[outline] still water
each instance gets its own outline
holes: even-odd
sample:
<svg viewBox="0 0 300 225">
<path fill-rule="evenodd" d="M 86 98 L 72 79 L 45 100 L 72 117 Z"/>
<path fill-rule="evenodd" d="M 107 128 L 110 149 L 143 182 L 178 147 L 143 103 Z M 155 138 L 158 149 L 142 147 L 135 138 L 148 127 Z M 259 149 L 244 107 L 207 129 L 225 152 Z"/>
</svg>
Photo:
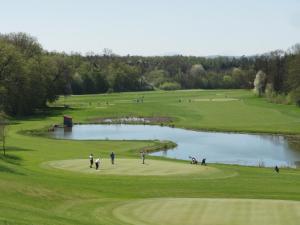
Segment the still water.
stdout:
<svg viewBox="0 0 300 225">
<path fill-rule="evenodd" d="M 277 165 L 295 167 L 300 161 L 300 149 L 294 149 L 283 136 L 267 135 L 241 134 L 232 133 L 204 132 L 194 131 L 176 128 L 145 125 L 75 125 L 71 132 L 66 132 L 62 129 L 56 129 L 53 134 L 54 138 L 59 138 L 79 140 L 101 140 L 105 139 L 114 140 L 169 140 L 175 142 L 178 146 L 174 149 L 152 153 L 151 155 L 172 158 L 188 160 L 189 156 L 193 156 L 200 160 L 205 157 L 207 162 L 258 166 L 260 164 L 268 167 Z"/>
</svg>

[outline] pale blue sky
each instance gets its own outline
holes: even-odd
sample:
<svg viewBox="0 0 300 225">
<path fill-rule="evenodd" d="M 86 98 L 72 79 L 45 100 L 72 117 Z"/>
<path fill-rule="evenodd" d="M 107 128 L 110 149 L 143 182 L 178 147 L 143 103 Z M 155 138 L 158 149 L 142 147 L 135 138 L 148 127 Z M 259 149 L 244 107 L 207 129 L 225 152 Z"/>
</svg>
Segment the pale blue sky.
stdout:
<svg viewBox="0 0 300 225">
<path fill-rule="evenodd" d="M 101 53 L 104 48 L 110 48 L 116 53 L 122 55 L 162 55 L 169 54 L 198 55 L 202 56 L 211 55 L 251 55 L 277 49 L 286 49 L 296 43 L 300 42 L 300 0 L 187 0 L 70 0 L 0 0 L 1 11 L 0 16 L 0 33 L 17 32 L 21 31 L 29 33 L 36 37 L 47 50 L 53 50 L 69 52 L 74 51 L 84 53 L 91 51 Z"/>
</svg>

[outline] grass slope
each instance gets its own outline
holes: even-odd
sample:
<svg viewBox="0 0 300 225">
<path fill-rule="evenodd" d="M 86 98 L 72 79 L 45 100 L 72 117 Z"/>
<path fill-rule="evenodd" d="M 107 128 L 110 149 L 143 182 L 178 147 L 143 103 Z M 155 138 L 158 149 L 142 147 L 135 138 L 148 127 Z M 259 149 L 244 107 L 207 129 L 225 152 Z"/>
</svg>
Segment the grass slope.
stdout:
<svg viewBox="0 0 300 225">
<path fill-rule="evenodd" d="M 174 118 L 174 124 L 179 127 L 187 127 L 193 129 L 209 129 L 239 131 L 264 132 L 300 133 L 300 109 L 294 106 L 275 105 L 254 97 L 247 91 L 182 91 L 168 92 L 126 93 L 102 95 L 72 96 L 65 101 L 74 108 L 66 110 L 56 109 L 49 114 L 40 115 L 30 118 L 15 120 L 15 124 L 9 127 L 8 145 L 7 156 L 0 159 L 0 224 L 36 224 L 40 225 L 67 224 L 101 224 L 106 225 L 131 224 L 122 219 L 118 213 L 125 204 L 137 204 L 141 201 L 152 199 L 175 199 L 179 198 L 188 199 L 192 198 L 255 199 L 275 199 L 300 201 L 300 169 L 281 169 L 280 174 L 276 174 L 272 169 L 223 165 L 211 165 L 209 167 L 219 172 L 208 175 L 191 173 L 156 176 L 124 176 L 119 173 L 102 176 L 97 174 L 77 172 L 56 168 L 45 167 L 45 162 L 53 161 L 86 159 L 91 152 L 106 158 L 111 151 L 115 152 L 118 159 L 139 159 L 139 150 L 145 148 L 156 148 L 163 145 L 159 142 L 139 141 L 85 141 L 55 140 L 40 136 L 24 135 L 25 131 L 38 129 L 61 122 L 63 114 L 71 114 L 76 121 L 84 122 L 101 117 L 138 116 L 169 116 Z M 166 161 L 172 165 L 187 167 L 187 162 L 155 158 L 155 163 L 160 164 Z M 211 202 L 193 203 L 183 200 L 187 205 L 187 209 L 195 207 L 195 212 Z M 216 99 L 223 99 L 227 98 L 238 99 L 229 101 L 200 101 L 196 99 Z M 299 207 L 291 206 L 287 202 L 286 209 L 291 212 Z M 136 103 L 135 99 L 144 96 L 144 103 Z M 274 208 L 281 208 L 281 203 L 274 202 Z M 252 203 L 244 203 L 246 208 L 252 207 Z M 137 218 L 132 214 L 131 217 L 134 225 Z M 55 106 L 63 104 L 65 100 L 61 99 Z M 290 218 L 289 214 L 282 214 L 283 217 Z M 273 210 L 270 215 L 276 216 L 273 212 L 278 212 Z M 148 210 L 154 206 L 150 204 Z M 242 224 L 237 220 L 236 224 Z M 188 215 L 178 215 L 184 217 Z M 209 213 L 206 218 L 210 218 Z"/>
</svg>

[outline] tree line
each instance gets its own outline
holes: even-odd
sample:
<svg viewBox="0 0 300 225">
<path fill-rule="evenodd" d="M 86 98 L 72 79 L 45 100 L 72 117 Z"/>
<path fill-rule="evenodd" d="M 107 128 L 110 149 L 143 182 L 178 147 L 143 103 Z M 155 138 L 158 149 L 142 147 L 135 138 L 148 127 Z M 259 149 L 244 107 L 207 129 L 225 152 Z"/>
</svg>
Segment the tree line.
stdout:
<svg viewBox="0 0 300 225">
<path fill-rule="evenodd" d="M 105 49 L 102 54 L 93 54 L 83 55 L 76 53 L 69 54 L 45 51 L 34 37 L 24 33 L 12 33 L 8 34 L 0 34 L 0 109 L 10 115 L 28 115 L 33 113 L 38 109 L 46 108 L 48 102 L 54 102 L 60 95 L 105 93 L 113 92 L 156 90 L 197 89 L 237 88 L 254 89 L 258 95 L 266 95 L 272 98 L 279 96 L 285 96 L 295 103 L 300 104 L 300 45 L 296 45 L 287 51 L 276 51 L 262 55 L 235 57 L 220 56 L 216 57 L 174 56 L 157 56 L 153 57 L 131 56 L 120 56 L 113 54 L 111 50 Z"/>
</svg>

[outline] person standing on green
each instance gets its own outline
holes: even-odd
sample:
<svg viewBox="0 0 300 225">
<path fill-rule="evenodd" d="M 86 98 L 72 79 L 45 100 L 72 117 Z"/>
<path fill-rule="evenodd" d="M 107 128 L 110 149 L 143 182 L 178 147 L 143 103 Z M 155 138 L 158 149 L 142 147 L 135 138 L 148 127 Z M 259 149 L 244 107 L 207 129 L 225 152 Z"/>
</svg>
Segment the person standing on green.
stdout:
<svg viewBox="0 0 300 225">
<path fill-rule="evenodd" d="M 93 154 L 91 153 L 89 157 L 90 163 L 90 168 L 94 167 L 93 166 L 94 161 L 93 158 Z"/>
<path fill-rule="evenodd" d="M 146 155 L 144 151 L 141 152 L 142 164 L 145 164 L 145 157 Z"/>
<path fill-rule="evenodd" d="M 111 160 L 111 164 L 114 165 L 114 162 L 115 156 L 114 152 L 111 152 L 110 156 Z"/>
<path fill-rule="evenodd" d="M 100 158 L 96 159 L 95 163 L 96 167 L 96 170 L 98 170 L 100 163 Z"/>
</svg>

